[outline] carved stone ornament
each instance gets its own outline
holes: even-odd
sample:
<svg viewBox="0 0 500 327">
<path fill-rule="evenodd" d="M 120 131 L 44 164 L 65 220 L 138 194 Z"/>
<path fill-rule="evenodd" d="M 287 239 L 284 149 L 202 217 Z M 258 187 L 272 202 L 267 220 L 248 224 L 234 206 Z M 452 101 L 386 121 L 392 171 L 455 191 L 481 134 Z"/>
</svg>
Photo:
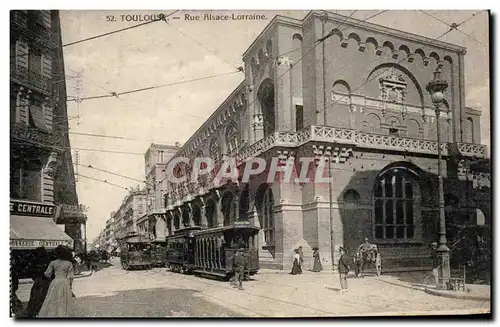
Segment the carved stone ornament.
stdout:
<svg viewBox="0 0 500 327">
<path fill-rule="evenodd" d="M 380 99 L 386 102 L 399 103 L 404 103 L 406 100 L 407 91 L 406 93 L 407 84 L 402 74 L 398 73 L 395 69 L 391 69 L 388 74 L 383 77 L 379 79 L 379 83 L 381 91 Z"/>
</svg>

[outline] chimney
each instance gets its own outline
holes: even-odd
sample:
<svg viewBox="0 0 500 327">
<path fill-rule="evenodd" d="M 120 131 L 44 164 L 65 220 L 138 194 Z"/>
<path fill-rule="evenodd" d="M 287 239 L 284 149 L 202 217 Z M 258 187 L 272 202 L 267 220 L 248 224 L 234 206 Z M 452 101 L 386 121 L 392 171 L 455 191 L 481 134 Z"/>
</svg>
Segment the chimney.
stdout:
<svg viewBox="0 0 500 327">
<path fill-rule="evenodd" d="M 180 148 L 180 143 L 179 142 L 175 142 L 175 146 L 176 148 Z"/>
</svg>

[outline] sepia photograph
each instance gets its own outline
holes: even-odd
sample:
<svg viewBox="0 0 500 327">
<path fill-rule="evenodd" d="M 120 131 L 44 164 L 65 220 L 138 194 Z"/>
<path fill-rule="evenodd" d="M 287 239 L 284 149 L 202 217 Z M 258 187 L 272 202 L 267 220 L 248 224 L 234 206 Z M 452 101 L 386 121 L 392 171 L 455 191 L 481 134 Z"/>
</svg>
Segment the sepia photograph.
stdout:
<svg viewBox="0 0 500 327">
<path fill-rule="evenodd" d="M 492 224 L 490 50 L 492 15 L 489 9 L 463 10 L 346 10 L 324 9 L 298 10 L 211 10 L 161 9 L 155 10 L 10 10 L 10 223 L 10 319 L 81 318 L 309 318 L 458 316 L 491 318 Z"/>
</svg>

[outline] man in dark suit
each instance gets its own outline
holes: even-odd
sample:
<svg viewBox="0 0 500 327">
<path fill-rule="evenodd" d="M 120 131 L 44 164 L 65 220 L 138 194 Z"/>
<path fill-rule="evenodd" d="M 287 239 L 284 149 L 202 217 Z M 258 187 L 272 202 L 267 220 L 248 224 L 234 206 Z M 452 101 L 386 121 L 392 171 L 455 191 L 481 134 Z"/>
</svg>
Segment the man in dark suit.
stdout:
<svg viewBox="0 0 500 327">
<path fill-rule="evenodd" d="M 234 277 L 234 283 L 238 282 L 238 289 L 243 290 L 242 283 L 245 276 L 245 270 L 247 265 L 246 258 L 244 251 L 245 249 L 241 248 L 235 252 L 234 260 L 233 265 L 233 270 L 235 274 Z"/>
<path fill-rule="evenodd" d="M 350 269 L 350 263 L 349 258 L 346 254 L 346 251 L 344 247 L 340 247 L 339 251 L 341 256 L 340 256 L 338 264 L 339 277 L 340 277 L 341 292 L 347 292 L 348 290 L 347 279 L 347 275 Z"/>
<path fill-rule="evenodd" d="M 40 310 L 43 303 L 47 294 L 51 281 L 51 279 L 47 278 L 44 274 L 51 260 L 51 259 L 44 247 L 40 247 L 35 250 L 35 258 L 32 264 L 31 269 L 31 275 L 34 283 L 31 289 L 30 297 L 27 308 L 27 316 L 31 318 L 35 318 Z"/>
</svg>

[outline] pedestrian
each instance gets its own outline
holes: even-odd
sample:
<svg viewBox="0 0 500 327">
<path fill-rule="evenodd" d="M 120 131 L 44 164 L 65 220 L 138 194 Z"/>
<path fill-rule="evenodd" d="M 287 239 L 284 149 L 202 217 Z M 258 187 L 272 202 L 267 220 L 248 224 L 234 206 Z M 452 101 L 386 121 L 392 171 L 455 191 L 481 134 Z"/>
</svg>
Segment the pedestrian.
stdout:
<svg viewBox="0 0 500 327">
<path fill-rule="evenodd" d="M 19 287 L 19 268 L 20 270 L 19 262 L 20 260 L 15 255 L 11 255 L 11 284 L 11 295 L 10 293 L 11 301 L 11 313 L 17 318 L 23 317 L 26 313 L 22 301 L 18 297 L 16 293 Z"/>
<path fill-rule="evenodd" d="M 242 283 L 245 276 L 245 272 L 247 264 L 246 259 L 246 257 L 244 253 L 245 249 L 241 248 L 235 252 L 234 260 L 233 264 L 234 278 L 234 282 L 235 286 L 237 281 L 238 283 L 238 288 L 239 290 L 243 290 Z"/>
<path fill-rule="evenodd" d="M 431 244 L 431 251 L 432 269 L 432 273 L 433 275 L 436 288 L 438 288 L 439 282 L 439 261 L 437 253 L 437 244 L 438 243 L 434 242 L 432 243 Z"/>
<path fill-rule="evenodd" d="M 340 252 L 340 256 L 338 264 L 339 277 L 340 277 L 341 292 L 347 292 L 348 290 L 347 279 L 347 275 L 350 269 L 350 265 L 346 251 L 344 247 L 340 247 L 339 252 Z"/>
<path fill-rule="evenodd" d="M 48 289 L 47 295 L 39 312 L 38 317 L 68 317 L 70 314 L 72 298 L 73 267 L 70 249 L 64 246 L 58 246 L 56 249 L 56 260 L 50 262 L 49 266 L 45 272 L 45 276 L 48 278 L 54 277 Z"/>
<path fill-rule="evenodd" d="M 45 271 L 46 271 L 51 261 L 49 255 L 44 247 L 40 247 L 35 250 L 35 257 L 31 269 L 31 275 L 34 283 L 31 289 L 29 302 L 27 308 L 27 317 L 34 318 L 37 316 L 46 297 L 49 287 L 51 283 L 51 278 L 47 278 L 45 275 Z"/>
<path fill-rule="evenodd" d="M 304 256 L 303 251 L 303 247 L 301 246 L 300 245 L 298 249 L 299 251 L 300 262 L 299 260 L 300 267 L 301 269 L 300 270 L 302 271 L 303 264 L 304 260 L 303 261 Z"/>
<path fill-rule="evenodd" d="M 320 259 L 319 249 L 316 247 L 314 247 L 313 250 L 313 256 L 314 262 L 312 271 L 315 272 L 319 272 L 323 270 L 322 265 Z"/>
<path fill-rule="evenodd" d="M 294 252 L 292 267 L 290 274 L 295 275 L 300 274 L 302 273 L 300 265 L 300 258 L 299 249 L 295 249 Z"/>
</svg>

